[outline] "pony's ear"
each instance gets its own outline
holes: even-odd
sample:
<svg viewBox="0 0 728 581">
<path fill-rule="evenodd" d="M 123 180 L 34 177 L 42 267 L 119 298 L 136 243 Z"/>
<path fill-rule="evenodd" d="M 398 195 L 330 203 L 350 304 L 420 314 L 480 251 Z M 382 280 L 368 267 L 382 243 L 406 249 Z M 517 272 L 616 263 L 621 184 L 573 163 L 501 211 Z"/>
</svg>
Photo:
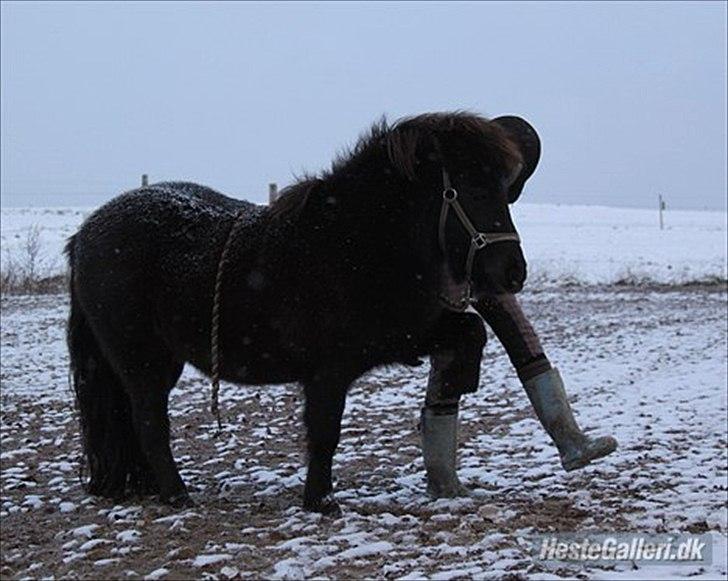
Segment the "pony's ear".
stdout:
<svg viewBox="0 0 728 581">
<path fill-rule="evenodd" d="M 534 172 L 539 162 L 541 150 L 540 139 L 535 129 L 525 120 L 516 116 L 503 116 L 491 120 L 505 130 L 508 136 L 518 148 L 523 160 L 523 166 L 518 174 L 509 186 L 508 195 L 508 203 L 514 203 L 521 195 L 525 182 Z"/>
</svg>

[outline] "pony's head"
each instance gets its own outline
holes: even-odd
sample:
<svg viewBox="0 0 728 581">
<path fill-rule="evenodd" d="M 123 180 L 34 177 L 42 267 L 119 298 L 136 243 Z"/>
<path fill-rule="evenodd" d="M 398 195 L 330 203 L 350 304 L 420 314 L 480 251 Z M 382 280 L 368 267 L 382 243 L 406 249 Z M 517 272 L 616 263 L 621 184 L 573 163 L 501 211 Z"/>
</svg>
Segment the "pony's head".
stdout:
<svg viewBox="0 0 728 581">
<path fill-rule="evenodd" d="M 322 230 L 321 224 L 340 229 L 339 236 L 353 241 L 351 234 L 359 231 L 362 244 L 391 244 L 407 249 L 408 256 L 417 255 L 417 264 L 424 265 L 439 282 L 441 295 L 448 303 L 469 293 L 475 299 L 485 294 L 520 291 L 526 278 L 526 265 L 508 207 L 519 197 L 526 180 L 535 170 L 540 154 L 540 142 L 534 129 L 519 117 L 502 117 L 490 120 L 468 112 L 449 113 L 430 113 L 402 119 L 392 124 L 383 119 L 362 136 L 351 150 L 344 151 L 334 162 L 331 170 L 302 180 L 286 189 L 271 208 L 275 219 L 307 224 L 306 235 Z"/>
<path fill-rule="evenodd" d="M 403 119 L 394 124 L 386 134 L 386 143 L 390 161 L 402 178 L 408 182 L 413 196 L 425 196 L 428 202 L 429 242 L 437 245 L 432 255 L 439 257 L 441 271 L 443 299 L 451 302 L 461 297 L 464 289 L 469 290 L 475 299 L 485 294 L 520 291 L 526 278 L 526 264 L 508 206 L 519 197 L 525 182 L 535 169 L 540 155 L 540 142 L 534 129 L 525 121 L 517 117 L 502 117 L 491 120 L 472 114 L 457 113 L 433 113 Z"/>
</svg>

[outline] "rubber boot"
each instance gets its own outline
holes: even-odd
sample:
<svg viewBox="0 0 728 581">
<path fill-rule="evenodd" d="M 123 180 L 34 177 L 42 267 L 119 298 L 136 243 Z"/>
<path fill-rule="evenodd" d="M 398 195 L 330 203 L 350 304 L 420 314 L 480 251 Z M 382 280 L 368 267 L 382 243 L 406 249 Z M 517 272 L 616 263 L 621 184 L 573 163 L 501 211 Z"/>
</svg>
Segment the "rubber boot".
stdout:
<svg viewBox="0 0 728 581">
<path fill-rule="evenodd" d="M 541 423 L 554 442 L 559 452 L 563 468 L 568 472 L 584 467 L 594 460 L 612 453 L 617 447 L 617 441 L 611 436 L 592 438 L 584 435 L 573 416 L 564 388 L 562 379 L 557 369 L 553 368 L 523 383 L 525 390 Z"/>
<path fill-rule="evenodd" d="M 437 413 L 433 408 L 424 407 L 421 414 L 420 430 L 424 462 L 427 480 L 427 493 L 434 498 L 450 498 L 467 495 L 469 491 L 460 483 L 456 470 L 458 413 L 456 406 L 454 412 L 444 413 Z"/>
</svg>

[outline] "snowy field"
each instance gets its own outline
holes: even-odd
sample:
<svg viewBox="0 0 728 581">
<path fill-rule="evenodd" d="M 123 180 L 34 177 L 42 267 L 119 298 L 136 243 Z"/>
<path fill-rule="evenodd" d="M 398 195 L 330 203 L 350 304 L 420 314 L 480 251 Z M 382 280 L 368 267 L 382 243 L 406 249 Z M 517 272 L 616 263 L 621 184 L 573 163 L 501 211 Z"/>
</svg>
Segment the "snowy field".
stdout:
<svg viewBox="0 0 728 581">
<path fill-rule="evenodd" d="M 522 239 L 529 266 L 529 285 L 573 284 L 654 283 L 676 284 L 725 280 L 728 241 L 726 212 L 669 210 L 665 214 L 665 230 L 660 230 L 656 210 L 614 208 L 591 206 L 544 205 L 517 203 L 512 207 L 513 217 Z M 34 226 L 39 226 L 44 261 L 50 271 L 59 272 L 64 266 L 62 250 L 66 238 L 72 234 L 91 209 L 87 208 L 3 208 L 1 214 L 1 240 L 3 252 L 21 256 L 28 229 Z"/>
<path fill-rule="evenodd" d="M 209 382 L 188 369 L 173 392 L 171 408 L 174 451 L 197 507 L 177 513 L 148 499 L 120 504 L 85 496 L 77 478 L 79 448 L 63 338 L 67 304 L 66 296 L 3 298 L 2 353 L 2 562 L 2 578 L 136 578 L 361 578 L 434 579 L 477 578 L 548 579 L 581 577 L 591 579 L 726 578 L 726 298 L 723 289 L 673 290 L 570 288 L 523 294 L 523 305 L 542 333 L 547 351 L 561 369 L 580 422 L 586 428 L 608 430 L 618 438 L 621 447 L 606 460 L 574 473 L 564 473 L 497 341 L 488 343 L 479 393 L 465 397 L 462 413 L 460 475 L 473 492 L 472 498 L 431 502 L 425 495 L 417 422 L 426 382 L 427 367 L 381 369 L 357 382 L 350 394 L 334 470 L 343 516 L 333 521 L 300 509 L 304 464 L 300 393 L 296 386 L 271 386 L 254 389 L 223 384 L 221 393 L 225 432 L 218 438 L 208 410 Z M 599 568 L 535 562 L 528 543 L 533 534 L 555 531 L 713 533 L 713 566 L 671 566 Z"/>
<path fill-rule="evenodd" d="M 568 282 L 594 284 L 612 284 L 617 282 L 682 284 L 687 282 L 725 280 L 728 242 L 726 231 L 728 218 L 725 212 L 693 211 L 678 210 L 665 212 L 665 230 L 659 230 L 658 212 L 654 210 L 584 206 L 517 204 L 512 209 L 514 222 L 522 237 L 524 252 L 529 265 L 530 284 L 549 283 L 562 284 Z"/>
<path fill-rule="evenodd" d="M 583 470 L 564 474 L 498 342 L 491 336 L 484 358 L 480 391 L 464 398 L 461 431 L 460 475 L 473 494 L 467 499 L 427 500 L 417 425 L 428 369 L 393 367 L 372 372 L 352 387 L 334 467 L 337 495 L 344 513 L 336 520 L 306 513 L 299 506 L 305 472 L 300 390 L 294 385 L 253 388 L 221 385 L 224 431 L 218 438 L 208 411 L 209 382 L 187 368 L 171 400 L 173 450 L 197 507 L 179 513 L 145 498 L 120 505 L 85 495 L 78 481 L 79 449 L 64 339 L 67 297 L 63 295 L 2 297 L 0 520 L 2 528 L 1 578 L 225 578 L 560 579 L 725 579 L 728 478 L 726 378 L 728 374 L 728 320 L 725 285 L 713 283 L 726 277 L 726 214 L 717 212 L 666 212 L 667 229 L 660 232 L 654 211 L 522 204 L 513 209 L 532 274 L 521 299 L 550 357 L 561 370 L 580 423 L 589 431 L 613 433 L 621 445 L 615 454 Z M 704 568 L 693 565 L 592 567 L 567 563 L 544 563 L 532 559 L 529 541 L 535 534 L 560 531 L 712 534 L 714 564 Z M 2 209 L 2 246 L 18 253 L 27 227 L 40 224 L 46 258 L 59 262 L 63 241 L 84 217 L 84 209 Z M 673 287 L 653 283 L 694 284 Z"/>
</svg>

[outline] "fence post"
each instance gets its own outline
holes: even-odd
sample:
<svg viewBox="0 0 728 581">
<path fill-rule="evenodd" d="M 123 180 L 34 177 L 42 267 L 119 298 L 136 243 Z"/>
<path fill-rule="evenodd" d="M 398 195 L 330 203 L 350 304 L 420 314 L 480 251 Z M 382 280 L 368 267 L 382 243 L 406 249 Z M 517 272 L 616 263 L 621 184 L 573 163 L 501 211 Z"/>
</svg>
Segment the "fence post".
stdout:
<svg viewBox="0 0 728 581">
<path fill-rule="evenodd" d="M 273 204 L 276 200 L 278 196 L 278 191 L 277 184 L 275 183 L 269 183 L 269 205 Z"/>
<path fill-rule="evenodd" d="M 144 187 L 148 186 L 148 175 L 146 174 L 142 174 L 141 182 L 141 186 Z"/>
<path fill-rule="evenodd" d="M 662 230 L 664 229 L 664 225 L 663 212 L 667 206 L 662 198 L 661 194 L 658 195 L 659 211 L 659 217 L 660 229 Z"/>
</svg>

